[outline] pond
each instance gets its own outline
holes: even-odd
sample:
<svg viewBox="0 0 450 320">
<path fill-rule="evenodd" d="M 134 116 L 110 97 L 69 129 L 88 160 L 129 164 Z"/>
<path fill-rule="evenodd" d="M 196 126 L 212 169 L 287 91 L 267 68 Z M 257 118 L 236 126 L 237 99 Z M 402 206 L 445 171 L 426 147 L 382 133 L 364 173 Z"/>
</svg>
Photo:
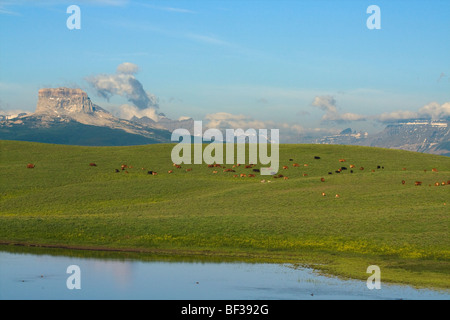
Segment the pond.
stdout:
<svg viewBox="0 0 450 320">
<path fill-rule="evenodd" d="M 173 258 L 153 256 L 146 256 L 144 260 L 137 255 L 75 252 L 59 249 L 7 249 L 0 247 L 0 300 L 17 299 L 23 300 L 32 299 L 58 300 L 63 299 L 96 299 L 199 300 L 324 300 L 409 299 L 418 300 L 433 299 L 446 300 L 450 298 L 450 292 L 420 289 L 404 286 L 381 284 L 381 289 L 368 290 L 366 281 L 354 280 L 345 280 L 316 274 L 313 269 L 297 268 L 287 264 L 249 263 L 230 261 L 204 261 L 193 258 Z M 66 273 L 71 265 L 79 266 L 79 271 Z M 68 289 L 68 278 L 71 284 L 79 284 L 80 289 Z"/>
</svg>

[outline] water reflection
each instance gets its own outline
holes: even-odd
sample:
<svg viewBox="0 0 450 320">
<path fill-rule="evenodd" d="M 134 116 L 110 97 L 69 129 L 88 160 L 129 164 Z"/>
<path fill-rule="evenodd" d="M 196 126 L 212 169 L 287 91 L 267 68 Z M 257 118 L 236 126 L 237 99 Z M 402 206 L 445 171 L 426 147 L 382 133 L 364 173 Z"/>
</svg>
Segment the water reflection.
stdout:
<svg viewBox="0 0 450 320">
<path fill-rule="evenodd" d="M 209 299 L 218 300 L 229 299 L 242 300 L 265 299 L 287 300 L 324 299 L 446 299 L 450 297 L 449 292 L 426 290 L 418 290 L 408 287 L 382 284 L 382 290 L 368 290 L 364 281 L 344 280 L 317 275 L 313 270 L 292 268 L 292 265 L 240 262 L 230 259 L 218 261 L 214 258 L 210 259 L 206 258 L 159 256 L 146 254 L 101 252 L 72 250 L 13 247 L 0 247 L 0 299 L 133 299 L 188 300 Z M 67 267 L 74 264 L 81 268 L 81 290 L 68 290 L 65 282 L 69 276 L 66 272 Z"/>
</svg>

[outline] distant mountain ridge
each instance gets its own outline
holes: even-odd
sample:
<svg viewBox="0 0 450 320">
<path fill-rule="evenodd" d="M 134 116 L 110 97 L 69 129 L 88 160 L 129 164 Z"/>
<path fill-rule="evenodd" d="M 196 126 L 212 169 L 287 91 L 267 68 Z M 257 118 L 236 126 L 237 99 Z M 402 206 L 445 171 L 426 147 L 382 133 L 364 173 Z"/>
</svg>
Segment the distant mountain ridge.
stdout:
<svg viewBox="0 0 450 320">
<path fill-rule="evenodd" d="M 120 119 L 92 102 L 86 93 L 82 89 L 60 88 L 46 88 L 39 90 L 36 111 L 31 114 L 22 114 L 15 118 L 0 120 L 0 139 L 7 140 L 17 140 L 65 144 L 90 145 L 103 145 L 107 146 L 147 144 L 169 142 L 171 137 L 170 131 L 161 126 L 142 125 L 136 122 Z"/>
<path fill-rule="evenodd" d="M 420 119 L 412 119 L 405 121 L 399 121 L 394 123 L 388 124 L 384 130 L 378 133 L 370 135 L 362 132 L 357 133 L 347 129 L 340 133 L 339 135 L 329 136 L 316 140 L 316 143 L 325 144 L 340 144 L 369 146 L 405 150 L 426 153 L 450 156 L 450 120 L 442 120 L 436 121 Z"/>
</svg>

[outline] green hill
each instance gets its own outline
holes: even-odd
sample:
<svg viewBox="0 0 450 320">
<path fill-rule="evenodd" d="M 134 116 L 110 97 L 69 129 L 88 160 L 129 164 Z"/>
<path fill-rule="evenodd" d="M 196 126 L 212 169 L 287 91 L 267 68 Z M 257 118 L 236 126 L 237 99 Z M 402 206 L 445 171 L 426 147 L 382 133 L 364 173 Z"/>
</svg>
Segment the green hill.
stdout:
<svg viewBox="0 0 450 320">
<path fill-rule="evenodd" d="M 335 145 L 280 145 L 280 165 L 289 167 L 278 172 L 290 179 L 263 176 L 249 177 L 233 177 L 237 175 L 255 173 L 241 165 L 233 172 L 223 172 L 223 168 L 209 168 L 205 165 L 184 165 L 179 169 L 173 167 L 170 156 L 173 144 L 121 147 L 83 147 L 0 140 L 0 243 L 27 244 L 87 249 L 104 249 L 173 254 L 215 255 L 263 261 L 296 263 L 312 267 L 325 273 L 366 280 L 369 275 L 365 272 L 369 265 L 380 265 L 383 282 L 405 283 L 423 287 L 450 288 L 449 249 L 450 161 L 448 157 L 379 148 Z M 156 171 L 159 175 L 148 175 L 149 170 Z M 28 169 L 27 163 L 33 163 L 36 168 Z M 343 165 L 348 169 L 336 173 Z M 422 181 L 421 186 L 416 186 L 414 181 Z M 129 166 L 121 171 L 123 163 Z"/>
</svg>

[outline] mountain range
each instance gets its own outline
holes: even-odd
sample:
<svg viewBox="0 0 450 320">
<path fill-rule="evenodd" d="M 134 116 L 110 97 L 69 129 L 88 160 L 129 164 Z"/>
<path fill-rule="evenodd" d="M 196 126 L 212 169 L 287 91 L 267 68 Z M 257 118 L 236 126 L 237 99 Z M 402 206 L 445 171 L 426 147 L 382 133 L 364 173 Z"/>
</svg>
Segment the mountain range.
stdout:
<svg viewBox="0 0 450 320">
<path fill-rule="evenodd" d="M 145 116 L 140 118 L 134 117 L 129 120 L 120 119 L 94 103 L 82 89 L 60 88 L 45 88 L 38 91 L 38 100 L 35 112 L 30 114 L 22 114 L 10 119 L 4 116 L 0 116 L 0 140 L 17 140 L 71 145 L 98 146 L 116 146 L 139 145 L 171 142 L 172 131 L 178 128 L 183 128 L 193 132 L 194 119 L 173 120 L 163 116 L 157 121 Z M 336 135 L 322 137 L 311 142 L 319 144 L 342 144 L 368 146 L 397 149 L 450 156 L 450 119 L 435 121 L 423 119 L 411 119 L 388 124 L 382 132 L 370 135 L 363 132 L 354 132 L 349 128 Z M 311 143 L 310 139 L 304 141 L 300 139 L 298 143 Z"/>
<path fill-rule="evenodd" d="M 93 103 L 86 93 L 80 89 L 61 88 L 39 89 L 36 111 L 31 114 L 22 114 L 12 119 L 0 118 L 0 139 L 7 140 L 16 140 L 87 146 L 114 146 L 137 145 L 170 142 L 172 128 L 176 128 L 179 121 L 167 119 L 159 123 L 152 121 L 145 122 L 145 118 L 138 121 L 130 121 L 118 118 L 99 106 Z M 180 126 L 189 126 L 189 120 L 180 121 Z"/>
</svg>

